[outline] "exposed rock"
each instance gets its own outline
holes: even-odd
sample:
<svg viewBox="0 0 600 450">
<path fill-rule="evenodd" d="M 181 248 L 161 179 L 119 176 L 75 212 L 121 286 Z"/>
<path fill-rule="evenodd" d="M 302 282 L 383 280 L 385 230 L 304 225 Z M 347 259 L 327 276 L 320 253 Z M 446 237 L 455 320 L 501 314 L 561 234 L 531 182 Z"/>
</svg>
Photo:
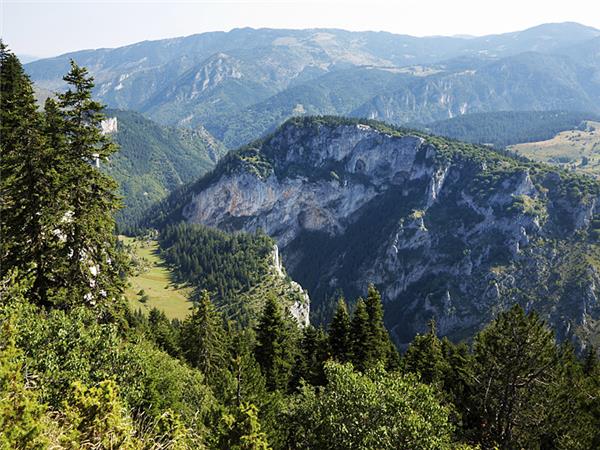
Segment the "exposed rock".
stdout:
<svg viewBox="0 0 600 450">
<path fill-rule="evenodd" d="M 309 291 L 314 308 L 328 311 L 330 301 L 340 290 L 350 299 L 363 294 L 369 281 L 380 287 L 386 308 L 386 320 L 399 345 L 410 341 L 416 332 L 424 331 L 429 318 L 437 318 L 441 333 L 463 339 L 493 317 L 496 312 L 516 302 L 539 311 L 556 326 L 559 338 L 583 339 L 580 331 L 587 320 L 600 320 L 598 281 L 591 289 L 574 283 L 593 264 L 582 256 L 597 249 L 585 234 L 598 215 L 600 185 L 591 181 L 576 200 L 568 195 L 566 175 L 501 156 L 488 149 L 388 129 L 374 122 L 297 118 L 290 121 L 273 135 L 234 154 L 191 191 L 180 214 L 187 220 L 227 230 L 264 231 L 276 239 L 290 274 Z M 583 312 L 577 306 L 585 295 Z"/>
<path fill-rule="evenodd" d="M 107 135 L 108 134 L 114 134 L 118 132 L 118 122 L 116 117 L 112 117 L 101 121 L 101 129 L 103 134 Z"/>
</svg>

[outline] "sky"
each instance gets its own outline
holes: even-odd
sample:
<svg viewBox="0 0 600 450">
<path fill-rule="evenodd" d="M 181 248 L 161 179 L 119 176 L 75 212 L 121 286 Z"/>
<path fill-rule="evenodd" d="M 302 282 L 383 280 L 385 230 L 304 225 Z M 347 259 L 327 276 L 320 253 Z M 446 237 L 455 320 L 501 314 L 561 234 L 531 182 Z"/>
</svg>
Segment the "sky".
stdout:
<svg viewBox="0 0 600 450">
<path fill-rule="evenodd" d="M 367 30 L 382 31 L 419 36 L 440 35 L 481 35 L 516 31 L 544 23 L 572 21 L 600 29 L 600 0 L 330 0 L 276 0 L 264 1 L 242 0 L 196 0 L 178 1 L 136 0 L 124 1 L 108 0 L 98 1 L 0 0 L 0 36 L 16 54 L 46 57 L 83 49 L 121 46 L 141 41 L 174 37 L 219 30 L 227 31 L 236 27 L 307 28 L 326 27 L 360 31 Z"/>
</svg>

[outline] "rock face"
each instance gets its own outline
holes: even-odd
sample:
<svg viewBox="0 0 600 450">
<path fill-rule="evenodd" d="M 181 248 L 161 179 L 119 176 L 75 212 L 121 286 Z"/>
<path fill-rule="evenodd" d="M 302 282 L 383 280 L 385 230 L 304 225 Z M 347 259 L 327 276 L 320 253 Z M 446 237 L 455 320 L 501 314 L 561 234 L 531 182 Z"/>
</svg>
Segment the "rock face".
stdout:
<svg viewBox="0 0 600 450">
<path fill-rule="evenodd" d="M 101 123 L 101 127 L 102 133 L 106 135 L 110 134 L 114 134 L 118 132 L 118 122 L 117 117 L 113 117 L 105 119 Z"/>
<path fill-rule="evenodd" d="M 400 346 L 425 329 L 428 319 L 436 318 L 440 332 L 457 339 L 468 337 L 497 312 L 515 302 L 540 312 L 555 326 L 559 338 L 576 340 L 582 347 L 596 336 L 596 321 L 600 318 L 598 241 L 600 186 L 597 182 L 503 156 L 488 149 L 407 131 L 390 129 L 376 122 L 344 120 L 335 118 L 309 118 L 288 120 L 274 135 L 232 153 L 211 173 L 171 204 L 183 205 L 170 216 L 230 231 L 262 229 L 277 241 L 290 275 L 309 291 L 316 317 L 327 318 L 334 297 L 342 292 L 348 299 L 363 294 L 371 281 L 381 289 L 386 308 L 386 321 Z"/>
</svg>

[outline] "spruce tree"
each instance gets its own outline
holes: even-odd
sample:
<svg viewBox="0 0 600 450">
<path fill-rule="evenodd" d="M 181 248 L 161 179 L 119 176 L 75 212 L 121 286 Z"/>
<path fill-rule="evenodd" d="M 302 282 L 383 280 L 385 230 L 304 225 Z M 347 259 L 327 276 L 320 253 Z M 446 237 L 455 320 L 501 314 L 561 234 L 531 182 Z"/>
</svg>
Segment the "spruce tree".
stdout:
<svg viewBox="0 0 600 450">
<path fill-rule="evenodd" d="M 294 338 L 290 322 L 285 320 L 276 299 L 269 295 L 256 329 L 256 335 L 257 341 L 255 349 L 255 355 L 266 381 L 267 389 L 272 390 L 285 390 L 290 380 L 292 367 L 295 359 Z"/>
<path fill-rule="evenodd" d="M 95 304 L 106 299 L 113 299 L 122 293 L 120 256 L 116 250 L 115 223 L 112 215 L 121 205 L 115 193 L 117 186 L 113 179 L 101 172 L 96 165 L 106 162 L 108 157 L 116 150 L 116 146 L 101 131 L 101 122 L 104 118 L 102 105 L 92 99 L 93 79 L 84 68 L 71 61 L 71 70 L 64 78 L 70 88 L 59 96 L 59 105 L 63 118 L 62 126 L 65 136 L 65 186 L 69 210 L 64 216 L 61 232 L 65 239 L 64 256 L 66 263 L 64 270 L 64 282 L 71 302 L 83 302 Z"/>
<path fill-rule="evenodd" d="M 331 351 L 332 357 L 336 360 L 343 363 L 350 361 L 351 355 L 351 328 L 350 319 L 345 300 L 341 297 L 338 301 L 337 308 L 329 326 L 329 344 Z"/>
<path fill-rule="evenodd" d="M 425 334 L 420 334 L 415 337 L 409 346 L 403 358 L 403 367 L 406 372 L 415 373 L 419 374 L 423 382 L 430 384 L 435 384 L 441 387 L 446 369 L 446 363 L 442 349 L 442 344 L 436 333 L 436 325 L 433 319 L 429 323 L 429 331 Z"/>
<path fill-rule="evenodd" d="M 325 363 L 331 356 L 329 347 L 328 338 L 322 328 L 316 328 L 310 325 L 302 329 L 302 336 L 299 347 L 300 350 L 294 367 L 292 385 L 297 387 L 300 383 L 301 379 L 314 386 L 322 385 L 326 382 L 324 367 Z"/>
<path fill-rule="evenodd" d="M 496 445 L 502 448 L 528 448 L 532 440 L 541 429 L 543 404 L 547 395 L 557 358 L 553 333 L 535 313 L 526 314 L 520 306 L 516 305 L 506 312 L 500 313 L 496 319 L 476 336 L 474 342 L 474 351 L 475 365 L 474 377 L 476 381 L 473 407 L 481 421 L 477 434 L 479 442 L 486 447 Z"/>
<path fill-rule="evenodd" d="M 152 308 L 148 316 L 149 334 L 158 347 L 175 357 L 180 356 L 181 350 L 180 350 L 178 333 L 166 316 L 164 312 L 159 310 L 156 308 Z"/>
<path fill-rule="evenodd" d="M 194 305 L 191 315 L 183 322 L 180 335 L 181 339 L 180 347 L 184 356 L 189 363 L 204 373 L 211 385 L 216 385 L 221 378 L 221 372 L 227 365 L 227 341 L 222 318 L 211 301 L 207 291 L 203 291 L 199 299 Z"/>
<path fill-rule="evenodd" d="M 354 312 L 352 317 L 351 326 L 351 361 L 355 368 L 360 371 L 363 372 L 371 367 L 369 359 L 370 352 L 368 347 L 369 343 L 370 330 L 369 329 L 369 318 L 363 298 L 359 298 Z"/>
<path fill-rule="evenodd" d="M 0 274 L 4 278 L 8 272 L 16 269 L 22 276 L 34 278 L 28 297 L 39 304 L 49 305 L 48 293 L 51 289 L 59 240 L 56 230 L 64 209 L 59 202 L 59 189 L 61 169 L 59 155 L 45 140 L 42 116 L 37 110 L 32 84 L 24 72 L 19 60 L 0 41 L 0 122 L 1 146 L 0 193 L 1 197 L 0 226 L 1 241 L 0 248 L 1 263 Z"/>
<path fill-rule="evenodd" d="M 365 302 L 367 313 L 369 317 L 369 336 L 367 345 L 369 365 L 374 365 L 378 362 L 383 362 L 387 364 L 388 357 L 391 349 L 393 347 L 383 320 L 384 315 L 382 302 L 380 294 L 373 284 L 369 284 L 367 298 Z"/>
<path fill-rule="evenodd" d="M 236 405 L 239 406 L 244 402 L 250 402 L 260 406 L 266 394 L 265 380 L 263 376 L 259 365 L 256 360 L 254 353 L 255 336 L 252 329 L 236 329 L 230 327 L 229 335 L 231 336 L 229 369 L 234 381 L 233 383 L 234 391 L 232 396 Z"/>
</svg>

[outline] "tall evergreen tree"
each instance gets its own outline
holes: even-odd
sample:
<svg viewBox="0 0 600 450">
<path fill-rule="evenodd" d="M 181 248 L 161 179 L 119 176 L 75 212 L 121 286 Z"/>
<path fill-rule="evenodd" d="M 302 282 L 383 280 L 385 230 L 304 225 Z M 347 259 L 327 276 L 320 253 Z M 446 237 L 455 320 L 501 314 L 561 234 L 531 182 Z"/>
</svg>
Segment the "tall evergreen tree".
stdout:
<svg viewBox="0 0 600 450">
<path fill-rule="evenodd" d="M 351 323 L 352 339 L 352 361 L 357 369 L 363 371 L 372 368 L 381 363 L 390 368 L 397 368 L 399 361 L 399 356 L 388 334 L 383 321 L 383 308 L 380 294 L 373 285 L 369 285 L 368 294 L 366 301 L 360 298 L 358 302 Z"/>
<path fill-rule="evenodd" d="M 286 390 L 290 377 L 295 358 L 294 338 L 290 322 L 285 320 L 279 305 L 274 297 L 269 296 L 256 329 L 257 343 L 255 349 L 256 358 L 266 379 L 266 385 L 269 390 Z"/>
<path fill-rule="evenodd" d="M 350 361 L 351 355 L 351 328 L 350 319 L 345 300 L 341 297 L 338 301 L 337 308 L 329 326 L 329 344 L 331 351 L 332 357 L 336 360 L 343 363 Z"/>
<path fill-rule="evenodd" d="M 302 329 L 302 337 L 300 341 L 299 350 L 293 375 L 292 385 L 298 386 L 300 381 L 303 380 L 314 386 L 325 384 L 325 373 L 324 369 L 325 363 L 330 358 L 331 354 L 329 347 L 328 337 L 322 328 L 316 328 L 310 325 Z"/>
<path fill-rule="evenodd" d="M 409 346 L 403 358 L 403 367 L 406 372 L 416 373 L 420 374 L 422 381 L 429 384 L 435 384 L 440 387 L 443 380 L 446 368 L 446 363 L 442 349 L 442 344 L 436 333 L 436 328 L 435 321 L 431 320 L 429 324 L 429 331 L 425 334 L 416 336 Z"/>
<path fill-rule="evenodd" d="M 351 337 L 352 341 L 351 350 L 351 361 L 355 368 L 360 371 L 363 372 L 371 367 L 369 358 L 370 354 L 368 346 L 370 333 L 369 326 L 369 318 L 364 300 L 359 298 L 352 317 L 351 326 Z"/>
<path fill-rule="evenodd" d="M 478 428 L 479 442 L 487 447 L 497 445 L 503 448 L 528 448 L 537 433 L 541 431 L 540 426 L 543 420 L 542 407 L 557 360 L 553 333 L 535 313 L 526 314 L 520 306 L 516 305 L 509 310 L 499 314 L 495 320 L 475 337 L 474 346 L 476 391 L 474 407 L 481 421 Z"/>
<path fill-rule="evenodd" d="M 229 333 L 231 337 L 230 350 L 230 358 L 229 369 L 234 381 L 232 384 L 235 392 L 230 396 L 235 399 L 235 403 L 238 407 L 244 402 L 250 402 L 260 406 L 260 402 L 265 399 L 266 391 L 265 380 L 263 376 L 259 365 L 256 360 L 254 353 L 255 336 L 252 329 L 237 329 L 232 326 Z"/>
<path fill-rule="evenodd" d="M 390 338 L 383 319 L 384 315 L 382 300 L 379 292 L 373 284 L 369 284 L 367 298 L 365 302 L 367 313 L 369 317 L 369 336 L 368 347 L 370 364 L 373 365 L 380 361 L 385 363 L 386 365 L 390 365 L 390 362 L 398 358 L 398 354 Z"/>
<path fill-rule="evenodd" d="M 64 210 L 59 203 L 58 189 L 61 169 L 57 151 L 49 146 L 45 138 L 42 115 L 38 112 L 31 82 L 24 72 L 19 60 L 0 41 L 0 119 L 1 149 L 0 186 L 1 205 L 0 218 L 0 233 L 2 237 L 0 247 L 2 262 L 0 272 L 3 278 L 9 270 L 18 269 L 23 276 L 32 276 L 34 280 L 28 297 L 40 304 L 49 305 L 48 292 L 51 288 L 52 273 L 54 269 L 58 239 L 55 229 Z"/>
<path fill-rule="evenodd" d="M 204 291 L 194 306 L 191 315 L 183 322 L 180 335 L 181 339 L 180 345 L 184 356 L 189 363 L 203 372 L 211 384 L 216 385 L 222 378 L 222 371 L 227 365 L 227 342 L 226 335 L 223 325 L 223 319 L 210 300 L 208 292 Z"/>
<path fill-rule="evenodd" d="M 100 124 L 104 117 L 102 113 L 103 106 L 92 99 L 93 79 L 85 68 L 80 67 L 71 60 L 71 70 L 64 78 L 70 88 L 59 96 L 59 104 L 63 117 L 62 128 L 66 137 L 65 150 L 65 182 L 68 189 L 68 202 L 69 210 L 63 220 L 62 233 L 65 239 L 64 256 L 68 263 L 65 268 L 65 287 L 69 292 L 71 301 L 94 304 L 107 298 L 114 298 L 121 293 L 120 273 L 121 269 L 119 255 L 116 251 L 115 225 L 113 215 L 120 205 L 118 198 L 115 193 L 117 187 L 114 180 L 100 171 L 97 165 L 105 161 L 117 149 L 107 136 L 102 135 Z"/>
<path fill-rule="evenodd" d="M 149 334 L 153 341 L 162 349 L 174 357 L 180 356 L 180 349 L 178 332 L 168 319 L 163 311 L 161 311 L 156 308 L 152 308 L 148 315 Z"/>
</svg>

